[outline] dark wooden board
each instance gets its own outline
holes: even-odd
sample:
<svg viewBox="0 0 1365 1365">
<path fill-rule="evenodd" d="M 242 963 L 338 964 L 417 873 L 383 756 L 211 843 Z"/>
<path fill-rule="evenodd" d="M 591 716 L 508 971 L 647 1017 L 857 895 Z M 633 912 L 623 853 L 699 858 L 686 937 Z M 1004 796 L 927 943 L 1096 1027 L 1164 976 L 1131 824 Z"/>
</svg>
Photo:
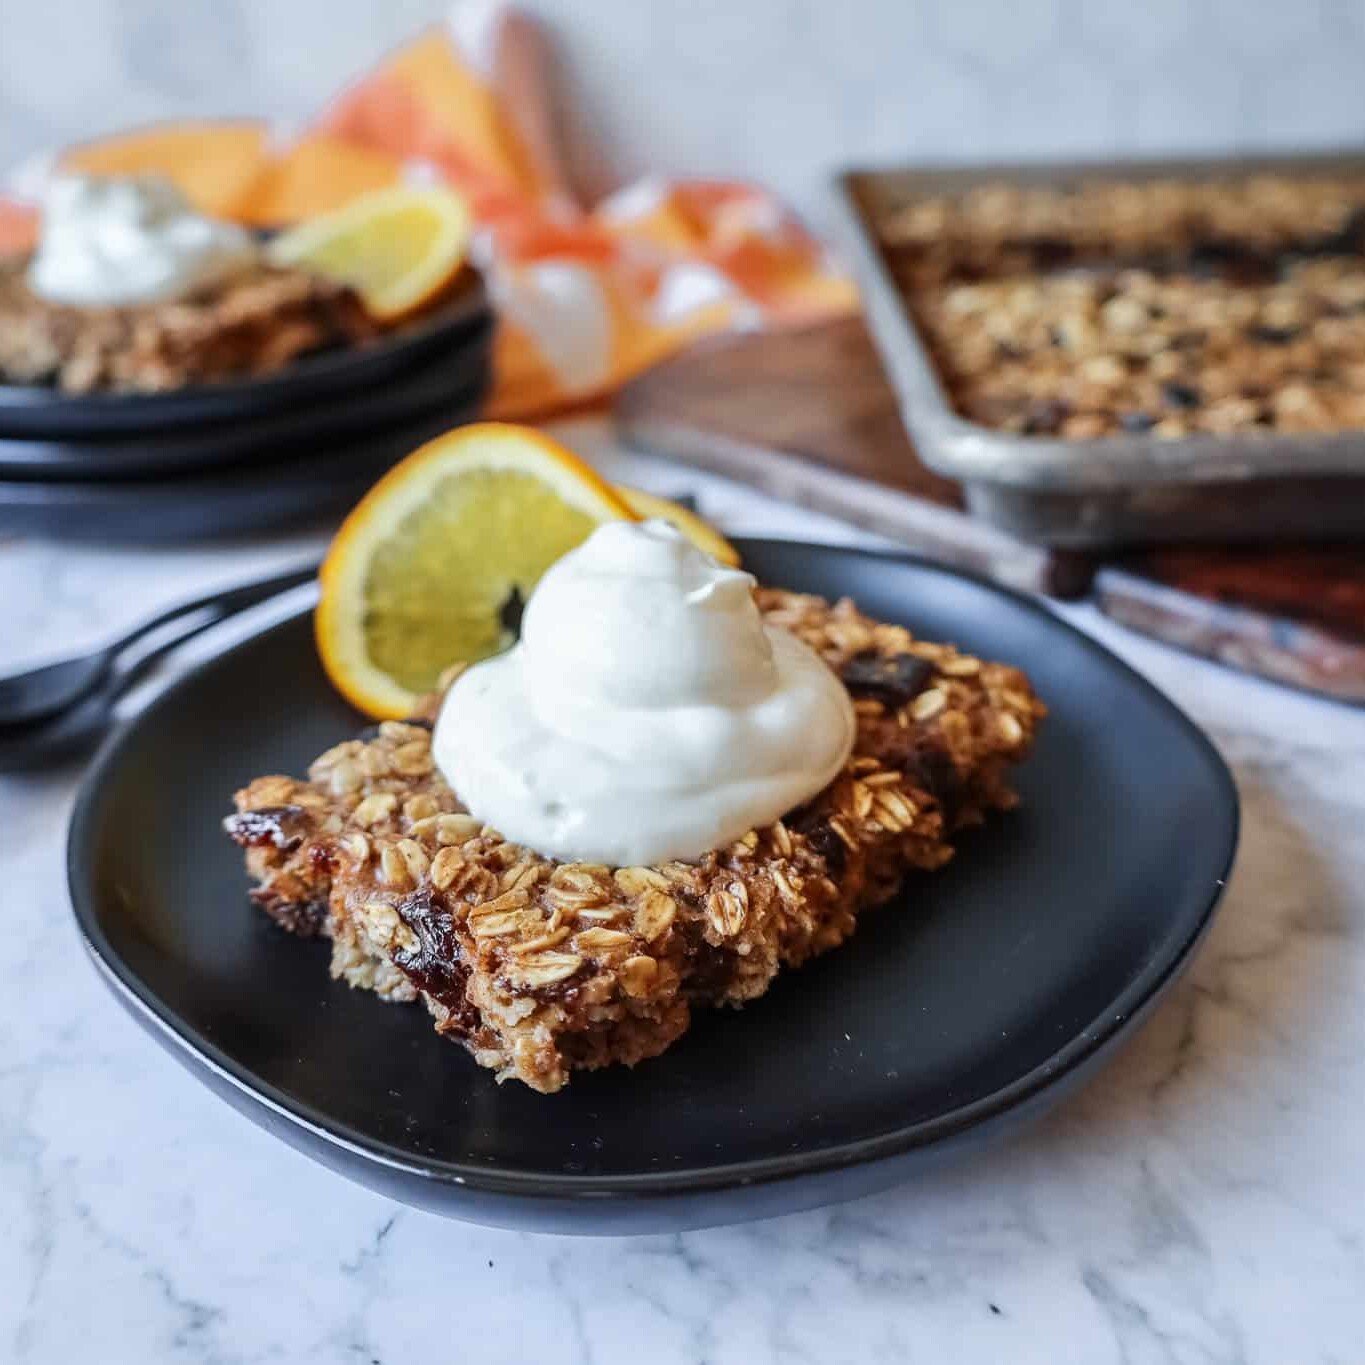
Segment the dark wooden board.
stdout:
<svg viewBox="0 0 1365 1365">
<path fill-rule="evenodd" d="M 1094 599 L 1106 614 L 1133 628 L 1240 669 L 1348 701 L 1365 703 L 1365 545 L 1315 546 L 1294 547 L 1164 548 L 1137 552 L 1101 566 L 1095 577 Z"/>
<path fill-rule="evenodd" d="M 917 458 L 901 424 L 897 403 L 862 321 L 852 319 L 788 332 L 739 334 L 712 339 L 648 371 L 619 394 L 614 411 L 621 437 L 631 443 L 724 474 L 790 501 L 842 517 L 939 559 L 976 570 L 1015 586 L 1071 598 L 1091 593 L 1102 610 L 1130 627 L 1234 667 L 1346 700 L 1365 702 L 1365 546 L 1157 548 L 1096 560 L 1023 542 L 967 516 L 958 486 L 930 472 Z"/>
</svg>

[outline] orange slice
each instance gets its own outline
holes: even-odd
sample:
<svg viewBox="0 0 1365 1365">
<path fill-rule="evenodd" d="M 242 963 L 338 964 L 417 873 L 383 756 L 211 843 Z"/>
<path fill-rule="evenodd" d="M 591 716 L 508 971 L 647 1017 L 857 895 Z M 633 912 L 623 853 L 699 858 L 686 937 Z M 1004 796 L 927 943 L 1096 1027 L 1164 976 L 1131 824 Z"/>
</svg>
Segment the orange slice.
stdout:
<svg viewBox="0 0 1365 1365">
<path fill-rule="evenodd" d="M 314 622 L 322 666 L 337 689 L 365 713 L 378 718 L 403 718 L 451 665 L 474 662 L 507 648 L 515 639 L 515 618 L 546 568 L 607 520 L 635 519 L 628 503 L 577 456 L 537 430 L 493 422 L 461 427 L 426 444 L 389 471 L 348 516 L 331 545 L 320 574 L 321 595 Z"/>
<path fill-rule="evenodd" d="M 671 523 L 698 548 L 721 563 L 730 567 L 739 567 L 741 561 L 738 551 L 712 526 L 691 510 L 677 503 L 646 491 L 618 485 L 616 491 L 638 519 L 662 519 Z"/>
<path fill-rule="evenodd" d="M 399 186 L 362 195 L 340 209 L 303 223 L 277 237 L 268 248 L 270 259 L 281 265 L 301 266 L 354 287 L 374 317 L 392 321 L 418 309 L 439 294 L 459 272 L 468 252 L 472 222 L 466 199 L 449 189 Z"/>
</svg>

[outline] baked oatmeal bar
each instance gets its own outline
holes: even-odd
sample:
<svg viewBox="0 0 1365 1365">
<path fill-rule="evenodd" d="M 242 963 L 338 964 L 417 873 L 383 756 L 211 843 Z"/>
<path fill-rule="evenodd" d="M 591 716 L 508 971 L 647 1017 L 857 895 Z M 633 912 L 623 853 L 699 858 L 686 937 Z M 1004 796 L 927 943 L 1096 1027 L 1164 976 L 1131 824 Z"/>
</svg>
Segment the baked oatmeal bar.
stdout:
<svg viewBox="0 0 1365 1365">
<path fill-rule="evenodd" d="M 1195 433 L 1314 432 L 1365 428 L 1365 178 L 1256 176 L 1217 183 L 1084 183 L 1066 190 L 990 184 L 961 195 L 918 199 L 889 214 L 878 226 L 889 262 L 958 410 L 970 419 L 1005 431 L 1083 439 L 1128 432 L 1175 438 Z"/>
<path fill-rule="evenodd" d="M 910 869 L 934 870 L 952 857 L 951 835 L 1016 802 L 1005 773 L 1027 754 L 1044 709 L 1019 670 L 968 656 L 861 615 L 852 604 L 760 588 L 757 600 L 767 623 L 789 629 L 822 655 L 854 695 L 858 735 L 844 772 L 808 804 L 693 863 L 618 868 L 557 862 L 506 841 L 466 813 L 433 767 L 428 723 L 387 723 L 320 756 L 305 779 L 261 776 L 235 795 L 238 812 L 225 821 L 229 835 L 244 848 L 257 903 L 289 932 L 332 939 L 332 975 L 394 1001 L 423 1000 L 440 1034 L 461 1042 L 480 1064 L 546 1093 L 565 1086 L 573 1069 L 635 1063 L 660 1053 L 686 1030 L 694 1006 L 740 1005 L 764 993 L 778 971 L 841 944 L 854 930 L 861 912 L 892 897 Z"/>
<path fill-rule="evenodd" d="M 189 299 L 118 307 L 86 308 L 54 303 L 35 294 L 26 283 L 27 259 L 0 261 L 0 383 L 52 385 L 68 392 L 158 392 L 235 377 L 258 376 L 278 369 L 310 351 L 363 341 L 378 333 L 354 290 L 301 270 L 260 265 L 226 285 Z"/>
</svg>

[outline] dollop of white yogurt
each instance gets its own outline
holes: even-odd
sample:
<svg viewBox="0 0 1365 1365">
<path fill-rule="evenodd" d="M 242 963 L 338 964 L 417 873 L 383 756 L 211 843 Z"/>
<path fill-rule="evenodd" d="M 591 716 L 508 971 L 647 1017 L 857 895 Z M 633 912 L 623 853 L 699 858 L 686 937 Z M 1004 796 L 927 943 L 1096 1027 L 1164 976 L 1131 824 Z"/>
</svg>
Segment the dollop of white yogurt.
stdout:
<svg viewBox="0 0 1365 1365">
<path fill-rule="evenodd" d="M 222 282 L 250 266 L 260 255 L 251 234 L 241 227 L 199 215 L 175 186 L 157 176 L 120 179 L 68 175 L 55 178 L 44 195 L 39 243 L 28 271 L 28 284 L 36 294 L 57 303 L 86 307 L 118 306 L 180 299 Z"/>
<path fill-rule="evenodd" d="M 620 866 L 693 859 L 776 819 L 821 791 L 842 768 L 852 747 L 856 724 L 849 694 L 820 657 L 789 633 L 764 625 L 753 596 L 754 578 L 704 556 L 665 521 L 608 523 L 546 571 L 525 609 L 519 645 L 464 672 L 446 696 L 433 736 L 434 761 L 471 812 L 513 841 L 555 858 Z"/>
</svg>

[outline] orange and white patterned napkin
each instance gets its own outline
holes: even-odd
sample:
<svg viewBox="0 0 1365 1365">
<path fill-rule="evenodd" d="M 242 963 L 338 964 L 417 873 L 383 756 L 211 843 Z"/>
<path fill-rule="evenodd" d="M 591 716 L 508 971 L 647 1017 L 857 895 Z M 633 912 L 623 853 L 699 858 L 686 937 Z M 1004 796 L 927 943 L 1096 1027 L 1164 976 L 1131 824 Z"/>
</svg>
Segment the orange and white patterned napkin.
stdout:
<svg viewBox="0 0 1365 1365">
<path fill-rule="evenodd" d="M 206 212 L 255 225 L 284 226 L 338 206 L 360 193 L 402 181 L 446 182 L 469 197 L 478 227 L 474 249 L 500 315 L 491 411 L 502 418 L 536 416 L 604 396 L 640 370 L 698 336 L 727 328 L 778 325 L 839 313 L 855 307 L 856 293 L 814 238 L 771 196 L 749 185 L 725 182 L 645 180 L 584 209 L 569 190 L 554 141 L 543 42 L 534 22 L 510 7 L 486 3 L 457 6 L 448 23 L 423 32 L 341 93 L 312 125 L 286 141 L 263 122 L 207 122 L 161 125 L 77 146 L 15 176 L 0 203 L 0 250 L 24 246 L 38 229 L 32 201 L 45 175 L 66 168 L 106 174 L 162 173 L 172 179 Z"/>
</svg>

